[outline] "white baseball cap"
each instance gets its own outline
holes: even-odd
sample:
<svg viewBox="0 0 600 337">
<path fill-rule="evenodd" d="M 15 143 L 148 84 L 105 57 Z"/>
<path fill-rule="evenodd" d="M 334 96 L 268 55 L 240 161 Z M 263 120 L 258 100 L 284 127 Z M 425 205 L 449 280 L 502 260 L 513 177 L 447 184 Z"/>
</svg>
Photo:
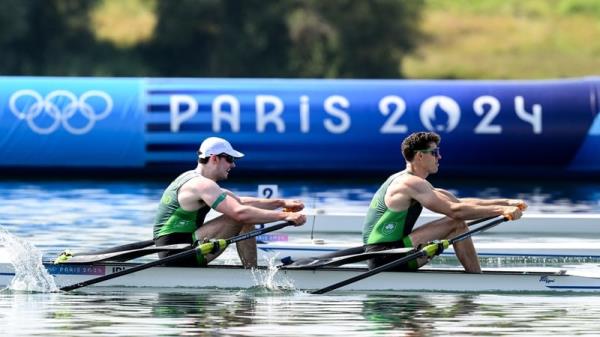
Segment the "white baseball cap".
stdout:
<svg viewBox="0 0 600 337">
<path fill-rule="evenodd" d="M 244 154 L 238 151 L 234 150 L 230 143 L 226 140 L 218 137 L 209 137 L 204 140 L 200 146 L 199 151 L 199 158 L 207 158 L 212 155 L 227 154 L 235 158 L 240 158 L 244 156 Z"/>
</svg>

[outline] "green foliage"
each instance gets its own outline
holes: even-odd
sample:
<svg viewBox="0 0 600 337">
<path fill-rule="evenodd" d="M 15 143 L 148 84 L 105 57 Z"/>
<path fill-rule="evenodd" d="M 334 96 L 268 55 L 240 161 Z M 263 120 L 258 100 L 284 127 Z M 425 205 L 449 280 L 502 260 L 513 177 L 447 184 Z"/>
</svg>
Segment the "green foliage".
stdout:
<svg viewBox="0 0 600 337">
<path fill-rule="evenodd" d="M 565 15 L 581 15 L 592 16 L 596 18 L 600 18 L 600 1 L 594 0 L 563 0 L 558 4 L 557 9 L 560 14 Z"/>
<path fill-rule="evenodd" d="M 600 36 L 599 14 L 594 9 L 600 2 L 593 0 L 530 0 L 526 1 L 506 0 L 465 1 L 461 0 L 446 1 L 436 0 L 428 0 L 422 25 L 424 31 L 430 38 L 420 44 L 417 52 L 404 59 L 403 63 L 406 76 L 414 78 L 452 78 L 509 79 L 553 78 L 587 76 L 597 74 L 600 67 L 600 58 L 597 57 L 600 45 L 596 36 Z"/>
<path fill-rule="evenodd" d="M 12 3 L 13 11 L 0 14 L 0 46 L 4 52 L 0 56 L 0 71 L 5 74 L 38 75 L 174 76 L 255 77 L 402 77 L 401 67 L 402 59 L 416 47 L 421 36 L 418 26 L 423 0 L 338 0 L 334 1 L 294 0 L 281 1 L 273 0 L 124 0 L 110 2 L 103 0 L 4 0 Z M 121 6 L 123 11 L 137 11 L 130 17 L 133 24 L 152 25 L 150 38 L 139 32 L 148 30 L 149 26 L 137 28 L 133 25 L 129 35 L 123 17 L 116 6 Z M 146 14 L 150 8 L 155 12 L 155 19 L 149 18 Z"/>
<path fill-rule="evenodd" d="M 401 77 L 400 66 L 403 56 L 413 50 L 420 36 L 417 25 L 422 1 L 360 0 L 317 1 L 232 0 L 199 2 L 195 1 L 174 1 L 165 0 L 158 3 L 159 20 L 154 39 L 143 48 L 145 54 L 150 55 L 149 60 L 153 69 L 163 76 L 321 77 Z"/>
<path fill-rule="evenodd" d="M 547 16 L 556 16 L 583 15 L 595 17 L 600 17 L 600 1 L 594 0 L 426 0 L 427 10 L 440 11 L 449 11 L 454 13 L 488 15 L 505 15 L 530 17 Z"/>
<path fill-rule="evenodd" d="M 593 0 L 2 0 L 5 10 L 0 13 L 0 75 L 31 75 L 231 77 L 393 78 L 534 78 L 567 77 L 597 74 L 599 69 L 600 1 Z"/>
<path fill-rule="evenodd" d="M 401 66 L 403 57 L 415 48 L 422 36 L 419 30 L 420 11 L 423 3 L 419 1 L 371 1 L 339 0 L 337 1 L 307 1 L 304 8 L 316 15 L 320 12 L 323 21 L 330 29 L 333 43 L 329 47 L 333 52 L 329 58 L 332 62 L 325 63 L 331 65 L 329 72 L 336 77 L 360 77 L 367 78 L 402 77 Z"/>
</svg>

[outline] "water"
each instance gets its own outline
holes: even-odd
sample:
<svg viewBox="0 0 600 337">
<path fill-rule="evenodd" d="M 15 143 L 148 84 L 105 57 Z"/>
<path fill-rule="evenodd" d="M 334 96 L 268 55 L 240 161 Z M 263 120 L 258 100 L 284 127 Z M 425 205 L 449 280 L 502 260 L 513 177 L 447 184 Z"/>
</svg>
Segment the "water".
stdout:
<svg viewBox="0 0 600 337">
<path fill-rule="evenodd" d="M 47 273 L 42 263 L 42 256 L 41 252 L 28 242 L 23 239 L 16 237 L 12 235 L 2 228 L 0 228 L 0 245 L 8 252 L 7 259 L 15 268 L 15 276 L 12 280 L 10 287 L 11 289 L 34 292 L 52 292 L 58 290 L 53 278 Z"/>
<path fill-rule="evenodd" d="M 0 321 L 5 335 L 10 336 L 248 336 L 432 336 L 452 335 L 473 336 L 529 335 L 536 336 L 559 335 L 596 335 L 600 324 L 596 322 L 600 314 L 600 298 L 573 295 L 565 296 L 521 295 L 410 293 L 402 294 L 353 294 L 339 293 L 319 296 L 293 292 L 275 293 L 252 289 L 233 292 L 206 290 L 191 292 L 165 292 L 144 290 L 131 292 L 105 290 L 101 292 L 57 294 L 0 293 Z"/>
<path fill-rule="evenodd" d="M 597 335 L 600 313 L 600 296 L 580 295 L 416 293 L 350 293 L 341 291 L 325 295 L 311 295 L 298 291 L 285 291 L 259 287 L 247 290 L 225 290 L 217 289 L 162 291 L 154 289 L 133 289 L 123 290 L 90 288 L 70 293 L 26 292 L 6 289 L 0 292 L 0 331 L 7 336 L 159 336 L 204 335 L 247 336 L 320 336 L 343 335 L 349 336 L 514 335 Z M 0 185 L 0 226 L 30 245 L 22 244 L 29 253 L 37 249 L 50 258 L 66 247 L 78 251 L 107 247 L 150 238 L 153 215 L 165 182 L 147 181 L 2 181 Z M 554 184 L 529 182 L 511 183 L 491 181 L 481 182 L 451 182 L 439 185 L 461 196 L 504 197 L 522 198 L 528 201 L 531 211 L 552 212 L 580 212 L 600 213 L 600 184 Z M 309 208 L 343 209 L 348 210 L 365 209 L 379 182 L 322 182 L 310 184 L 288 181 L 279 183 L 279 193 L 285 197 L 301 198 Z M 491 233 L 483 233 L 478 240 L 513 240 L 521 242 L 560 242 L 567 240 L 594 242 L 594 237 L 500 237 Z M 268 184 L 274 181 L 260 181 L 254 183 L 230 182 L 225 186 L 243 195 L 256 195 L 257 183 Z M 11 247 L 0 259 L 5 260 L 12 255 L 25 256 Z M 238 263 L 234 253 L 224 258 Z M 559 266 L 564 261 L 551 261 Z"/>
</svg>

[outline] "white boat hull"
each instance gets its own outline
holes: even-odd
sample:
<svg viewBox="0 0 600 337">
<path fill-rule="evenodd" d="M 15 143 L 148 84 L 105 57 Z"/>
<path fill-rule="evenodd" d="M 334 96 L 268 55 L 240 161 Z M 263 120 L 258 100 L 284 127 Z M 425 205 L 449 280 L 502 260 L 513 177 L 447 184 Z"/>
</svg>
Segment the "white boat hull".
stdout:
<svg viewBox="0 0 600 337">
<path fill-rule="evenodd" d="M 563 292 L 567 291 L 600 292 L 600 278 L 552 268 L 537 269 L 501 269 L 487 270 L 482 274 L 469 274 L 453 269 L 426 269 L 416 272 L 384 272 L 346 286 L 337 291 L 432 291 L 455 292 Z M 245 270 L 238 266 L 215 266 L 204 268 L 155 267 L 99 283 L 90 287 L 142 287 L 165 288 L 246 288 L 258 286 L 283 286 L 303 290 L 319 289 L 365 272 L 366 268 L 328 268 L 313 270 L 270 270 L 262 267 L 255 271 Z M 113 263 L 94 265 L 46 265 L 59 287 L 73 284 L 104 275 L 113 273 L 135 265 L 126 263 Z M 10 264 L 0 264 L 0 286 L 7 286 L 15 275 Z"/>
</svg>

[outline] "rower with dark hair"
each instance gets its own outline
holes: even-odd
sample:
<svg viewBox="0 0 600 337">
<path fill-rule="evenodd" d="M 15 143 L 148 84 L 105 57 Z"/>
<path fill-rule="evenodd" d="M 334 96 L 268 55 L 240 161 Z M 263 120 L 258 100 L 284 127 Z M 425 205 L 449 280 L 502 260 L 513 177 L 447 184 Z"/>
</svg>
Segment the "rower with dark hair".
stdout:
<svg viewBox="0 0 600 337">
<path fill-rule="evenodd" d="M 513 220 L 519 219 L 527 205 L 523 200 L 509 199 L 498 199 L 458 198 L 448 191 L 434 187 L 425 179 L 431 174 L 437 173 L 441 156 L 439 144 L 441 139 L 438 134 L 431 132 L 417 132 L 406 137 L 402 143 L 402 153 L 406 162 L 406 169 L 392 175 L 385 181 L 374 195 L 367 213 L 363 230 L 363 240 L 366 252 L 405 247 L 415 247 L 436 240 L 447 239 L 468 231 L 465 220 L 501 215 Z M 477 254 L 470 238 L 454 244 L 456 255 L 467 272 L 480 274 L 481 270 Z M 423 207 L 446 216 L 413 229 L 415 224 Z M 398 267 L 403 270 L 415 270 L 428 262 L 426 256 Z M 392 261 L 397 257 L 389 256 L 369 259 L 369 267 L 374 268 Z"/>
</svg>

